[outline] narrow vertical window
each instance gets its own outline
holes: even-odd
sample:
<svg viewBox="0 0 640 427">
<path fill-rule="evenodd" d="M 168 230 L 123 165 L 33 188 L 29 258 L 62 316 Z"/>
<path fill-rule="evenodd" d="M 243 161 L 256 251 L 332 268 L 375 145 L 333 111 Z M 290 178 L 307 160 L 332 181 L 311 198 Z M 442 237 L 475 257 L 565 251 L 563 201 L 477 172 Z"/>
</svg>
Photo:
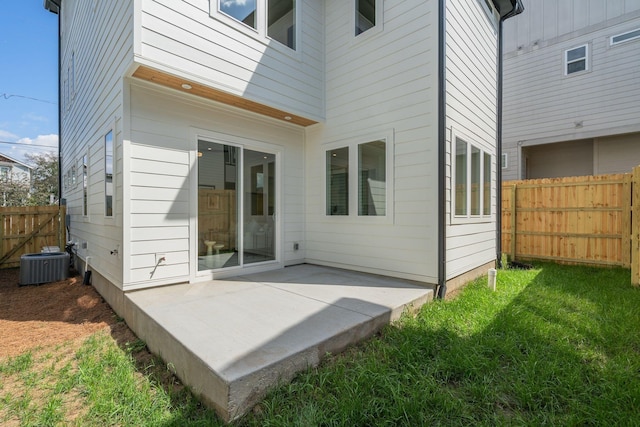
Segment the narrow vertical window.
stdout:
<svg viewBox="0 0 640 427">
<path fill-rule="evenodd" d="M 567 75 L 587 70 L 588 68 L 587 56 L 588 54 L 588 45 L 585 45 L 578 47 L 565 51 L 565 74 Z"/>
<path fill-rule="evenodd" d="M 267 35 L 271 38 L 295 50 L 296 46 L 295 34 L 296 34 L 295 22 L 296 14 L 296 0 L 268 0 L 268 22 Z"/>
<path fill-rule="evenodd" d="M 255 29 L 257 28 L 256 9 L 256 0 L 219 0 L 219 10 L 224 13 L 250 27 Z"/>
<path fill-rule="evenodd" d="M 113 217 L 113 191 L 114 193 L 113 184 L 113 131 L 109 131 L 106 135 L 104 140 L 105 144 L 105 216 L 109 217 Z"/>
<path fill-rule="evenodd" d="M 348 215 L 348 203 L 349 197 L 348 193 L 349 171 L 349 150 L 348 147 L 327 151 L 326 156 L 326 215 Z"/>
<path fill-rule="evenodd" d="M 483 183 L 484 184 L 483 193 L 483 215 L 487 216 L 491 214 L 491 155 L 487 153 L 484 153 Z"/>
<path fill-rule="evenodd" d="M 355 34 L 356 36 L 372 28 L 376 25 L 376 0 L 355 0 L 356 13 Z"/>
<path fill-rule="evenodd" d="M 467 143 L 459 138 L 456 138 L 455 171 L 455 215 L 467 215 Z"/>
<path fill-rule="evenodd" d="M 83 216 L 88 216 L 88 156 L 84 155 L 82 160 L 83 192 Z"/>
<path fill-rule="evenodd" d="M 480 215 L 481 205 L 480 207 L 481 199 L 481 184 L 480 180 L 481 176 L 481 153 L 479 149 L 471 145 L 471 215 Z"/>
<path fill-rule="evenodd" d="M 384 140 L 380 140 L 358 145 L 358 215 L 365 216 L 386 216 L 386 144 Z"/>
</svg>

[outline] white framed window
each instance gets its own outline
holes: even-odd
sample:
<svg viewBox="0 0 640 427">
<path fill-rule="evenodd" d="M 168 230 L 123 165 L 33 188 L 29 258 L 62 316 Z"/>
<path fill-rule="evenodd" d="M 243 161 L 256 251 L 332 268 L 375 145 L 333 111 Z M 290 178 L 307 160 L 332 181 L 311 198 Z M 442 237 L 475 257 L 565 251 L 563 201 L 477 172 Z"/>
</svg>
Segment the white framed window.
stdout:
<svg viewBox="0 0 640 427">
<path fill-rule="evenodd" d="M 356 37 L 364 33 L 371 34 L 381 31 L 383 19 L 383 4 L 381 0 L 354 0 L 354 21 L 353 23 Z"/>
<path fill-rule="evenodd" d="M 392 220 L 393 187 L 392 183 L 393 157 L 393 130 L 384 135 L 374 135 L 356 140 L 347 144 L 335 144 L 333 148 L 326 150 L 325 200 L 326 200 L 325 212 L 327 216 L 360 218 L 369 217 L 384 218 L 385 222 Z"/>
<path fill-rule="evenodd" d="M 569 75 L 589 70 L 589 62 L 588 58 L 589 52 L 589 44 L 584 45 L 566 50 L 564 55 L 565 71 L 565 75 Z"/>
<path fill-rule="evenodd" d="M 104 137 L 104 153 L 105 163 L 104 167 L 105 175 L 105 217 L 113 217 L 114 186 L 114 182 L 113 178 L 114 172 L 114 143 L 113 130 L 109 130 Z"/>
<path fill-rule="evenodd" d="M 82 177 L 83 199 L 83 216 L 88 216 L 88 156 L 86 153 L 82 158 Z"/>
<path fill-rule="evenodd" d="M 267 36 L 272 39 L 288 47 L 293 50 L 296 50 L 296 0 L 267 0 Z"/>
<path fill-rule="evenodd" d="M 507 153 L 502 153 L 501 156 L 501 168 L 504 169 L 508 168 L 508 158 Z"/>
<path fill-rule="evenodd" d="M 7 179 L 8 178 L 10 174 L 11 168 L 7 166 L 0 166 L 0 178 L 5 179 Z"/>
<path fill-rule="evenodd" d="M 257 0 L 218 0 L 218 10 L 226 15 L 247 26 L 254 29 L 257 29 Z"/>
<path fill-rule="evenodd" d="M 492 192 L 492 172 L 493 156 L 488 152 L 460 137 L 454 137 L 453 179 L 452 196 L 454 217 L 461 219 L 479 219 L 490 218 L 492 214 L 491 208 Z"/>
<path fill-rule="evenodd" d="M 622 43 L 634 40 L 640 39 L 640 28 L 634 30 L 628 31 L 617 35 L 611 36 L 610 41 L 611 46 L 617 45 Z"/>
<path fill-rule="evenodd" d="M 333 216 L 340 216 L 349 215 L 349 146 L 326 151 L 326 215 Z"/>
<path fill-rule="evenodd" d="M 299 12 L 297 0 L 211 0 L 210 13 L 213 17 L 215 11 L 219 13 L 228 24 L 246 34 L 258 39 L 264 43 L 271 41 L 277 42 L 277 46 L 284 46 L 293 51 L 297 50 Z"/>
</svg>

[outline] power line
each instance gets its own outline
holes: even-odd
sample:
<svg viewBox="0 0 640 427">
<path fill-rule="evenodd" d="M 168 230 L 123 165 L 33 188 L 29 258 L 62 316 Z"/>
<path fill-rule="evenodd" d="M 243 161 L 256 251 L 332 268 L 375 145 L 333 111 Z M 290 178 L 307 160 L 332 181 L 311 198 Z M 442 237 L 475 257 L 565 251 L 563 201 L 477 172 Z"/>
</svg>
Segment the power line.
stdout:
<svg viewBox="0 0 640 427">
<path fill-rule="evenodd" d="M 57 105 L 57 103 L 55 102 L 50 101 L 37 98 L 20 95 L 14 94 L 2 93 L 0 96 L 6 100 L 7 100 L 14 97 L 26 99 L 36 101 L 50 104 Z"/>
<path fill-rule="evenodd" d="M 39 144 L 31 144 L 16 142 L 0 141 L 0 144 L 4 144 L 17 145 L 27 147 L 39 147 L 52 149 L 56 149 L 58 147 L 56 146 L 45 145 Z"/>
</svg>

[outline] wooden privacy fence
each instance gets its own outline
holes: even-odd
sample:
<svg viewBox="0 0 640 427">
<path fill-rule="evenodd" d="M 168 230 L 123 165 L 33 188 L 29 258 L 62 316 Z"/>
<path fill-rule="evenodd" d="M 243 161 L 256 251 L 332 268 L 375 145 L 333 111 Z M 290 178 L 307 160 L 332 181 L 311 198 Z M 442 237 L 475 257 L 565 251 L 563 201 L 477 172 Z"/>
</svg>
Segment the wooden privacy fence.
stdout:
<svg viewBox="0 0 640 427">
<path fill-rule="evenodd" d="M 19 267 L 21 254 L 41 252 L 42 248 L 46 246 L 57 246 L 64 251 L 65 237 L 65 206 L 28 206 L 24 207 L 0 207 L 0 268 Z"/>
<path fill-rule="evenodd" d="M 635 167 L 632 173 L 620 174 L 504 182 L 502 188 L 502 251 L 510 255 L 511 259 L 526 260 L 551 260 L 562 263 L 631 267 L 632 283 L 640 285 L 640 167 Z"/>
</svg>

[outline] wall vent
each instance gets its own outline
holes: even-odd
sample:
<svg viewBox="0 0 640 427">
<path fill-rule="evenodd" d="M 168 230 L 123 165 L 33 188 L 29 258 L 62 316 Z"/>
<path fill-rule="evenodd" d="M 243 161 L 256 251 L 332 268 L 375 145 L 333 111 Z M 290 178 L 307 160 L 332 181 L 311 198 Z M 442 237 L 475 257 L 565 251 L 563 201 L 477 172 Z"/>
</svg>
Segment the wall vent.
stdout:
<svg viewBox="0 0 640 427">
<path fill-rule="evenodd" d="M 25 285 L 47 283 L 65 279 L 68 277 L 69 265 L 69 254 L 65 252 L 54 252 L 52 253 L 38 253 L 22 255 L 20 259 L 20 276 L 19 285 Z"/>
</svg>

